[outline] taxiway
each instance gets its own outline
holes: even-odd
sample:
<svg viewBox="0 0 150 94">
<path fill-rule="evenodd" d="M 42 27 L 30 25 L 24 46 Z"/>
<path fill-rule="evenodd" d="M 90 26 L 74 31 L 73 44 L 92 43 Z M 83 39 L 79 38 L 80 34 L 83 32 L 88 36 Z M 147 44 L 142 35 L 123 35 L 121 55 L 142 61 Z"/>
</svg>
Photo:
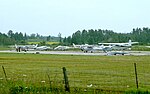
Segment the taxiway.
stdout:
<svg viewBox="0 0 150 94">
<path fill-rule="evenodd" d="M 107 53 L 101 52 L 89 53 L 85 53 L 81 51 L 31 51 L 23 52 L 25 51 L 17 52 L 14 50 L 9 51 L 11 50 L 5 50 L 7 51 L 0 51 L 0 53 L 23 53 L 38 54 L 49 54 L 64 55 L 99 55 L 100 56 L 107 55 Z M 124 55 L 133 55 L 137 56 L 144 55 L 150 55 L 150 51 L 125 51 L 125 52 L 129 53 Z"/>
</svg>

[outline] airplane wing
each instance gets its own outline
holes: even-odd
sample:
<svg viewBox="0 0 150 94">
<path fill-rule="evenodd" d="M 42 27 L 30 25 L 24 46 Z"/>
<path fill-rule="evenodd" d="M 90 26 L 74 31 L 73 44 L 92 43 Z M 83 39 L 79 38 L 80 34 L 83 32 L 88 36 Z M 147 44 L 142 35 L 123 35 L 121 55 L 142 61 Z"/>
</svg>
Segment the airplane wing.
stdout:
<svg viewBox="0 0 150 94">
<path fill-rule="evenodd" d="M 102 44 L 107 45 L 118 45 L 123 43 L 99 43 L 97 44 L 104 45 Z"/>
</svg>

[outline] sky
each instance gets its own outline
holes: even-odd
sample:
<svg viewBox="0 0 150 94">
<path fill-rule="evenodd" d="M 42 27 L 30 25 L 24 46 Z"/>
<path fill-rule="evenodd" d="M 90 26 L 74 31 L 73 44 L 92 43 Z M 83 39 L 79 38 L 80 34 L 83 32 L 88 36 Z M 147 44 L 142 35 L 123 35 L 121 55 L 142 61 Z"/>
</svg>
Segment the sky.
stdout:
<svg viewBox="0 0 150 94">
<path fill-rule="evenodd" d="M 84 29 L 88 30 L 90 29 L 94 29 L 113 30 L 114 32 L 125 33 L 131 32 L 133 29 L 138 27 L 141 28 L 145 27 L 149 27 L 150 23 L 150 11 L 149 13 L 150 8 L 149 3 L 150 5 L 150 0 L 0 0 L 0 32 L 5 33 L 7 33 L 10 29 L 14 32 L 20 32 L 29 34 L 36 33 L 37 33 L 44 36 L 52 35 L 50 36 L 58 36 L 59 33 L 61 33 L 62 37 L 66 37 L 70 36 L 74 33 L 79 30 L 81 31 Z"/>
</svg>

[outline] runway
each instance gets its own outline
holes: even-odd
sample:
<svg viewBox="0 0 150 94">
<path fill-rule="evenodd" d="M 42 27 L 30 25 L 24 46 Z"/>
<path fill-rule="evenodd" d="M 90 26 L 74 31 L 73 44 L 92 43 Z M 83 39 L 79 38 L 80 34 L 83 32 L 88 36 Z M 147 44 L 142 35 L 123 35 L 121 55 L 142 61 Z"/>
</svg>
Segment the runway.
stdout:
<svg viewBox="0 0 150 94">
<path fill-rule="evenodd" d="M 90 55 L 93 56 L 93 55 L 97 56 L 95 55 L 99 56 L 103 56 L 107 55 L 107 53 L 101 52 L 87 53 L 85 53 L 81 51 L 31 51 L 23 52 L 25 51 L 17 52 L 14 50 L 9 51 L 11 50 L 5 50 L 7 51 L 0 51 L 0 53 L 24 53 L 28 54 L 26 53 L 33 54 L 49 54 L 64 55 Z M 150 55 L 150 51 L 124 51 L 128 54 L 124 54 L 127 55 L 141 56 L 144 55 Z"/>
</svg>

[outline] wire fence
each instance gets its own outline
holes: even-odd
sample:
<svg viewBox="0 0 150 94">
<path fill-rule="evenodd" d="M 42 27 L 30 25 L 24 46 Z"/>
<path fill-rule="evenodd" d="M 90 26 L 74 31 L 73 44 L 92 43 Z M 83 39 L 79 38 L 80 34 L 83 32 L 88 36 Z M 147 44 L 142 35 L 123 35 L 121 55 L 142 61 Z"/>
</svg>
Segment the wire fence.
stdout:
<svg viewBox="0 0 150 94">
<path fill-rule="evenodd" d="M 130 65 L 124 65 L 118 66 L 119 64 L 117 65 L 118 67 L 110 65 L 107 65 L 109 66 L 104 68 L 100 67 L 99 69 L 95 68 L 87 69 L 86 66 L 81 69 L 77 69 L 79 68 L 77 67 L 72 68 L 66 67 L 66 74 L 68 78 L 68 85 L 70 89 L 69 92 L 103 92 L 101 91 L 110 92 L 123 92 L 126 90 L 131 89 L 135 89 L 139 88 L 144 89 L 148 91 L 150 90 L 150 76 L 149 72 L 150 64 L 148 63 L 144 64 L 140 63 L 138 63 L 135 68 L 134 64 Z M 2 69 L 4 70 L 0 72 L 4 75 L 0 78 L 1 85 L 0 83 L 1 90 L 4 94 L 8 91 L 15 92 L 34 92 L 38 93 L 45 92 L 65 92 L 66 90 L 65 84 L 66 85 L 62 68 L 58 68 L 52 69 L 51 68 L 47 69 L 43 69 L 43 71 L 32 74 L 15 74 L 10 71 L 5 70 L 5 68 Z M 10 87 L 6 90 L 4 90 L 5 87 Z M 136 77 L 136 70 L 137 72 L 137 80 Z M 137 86 L 138 83 L 138 88 Z"/>
</svg>

